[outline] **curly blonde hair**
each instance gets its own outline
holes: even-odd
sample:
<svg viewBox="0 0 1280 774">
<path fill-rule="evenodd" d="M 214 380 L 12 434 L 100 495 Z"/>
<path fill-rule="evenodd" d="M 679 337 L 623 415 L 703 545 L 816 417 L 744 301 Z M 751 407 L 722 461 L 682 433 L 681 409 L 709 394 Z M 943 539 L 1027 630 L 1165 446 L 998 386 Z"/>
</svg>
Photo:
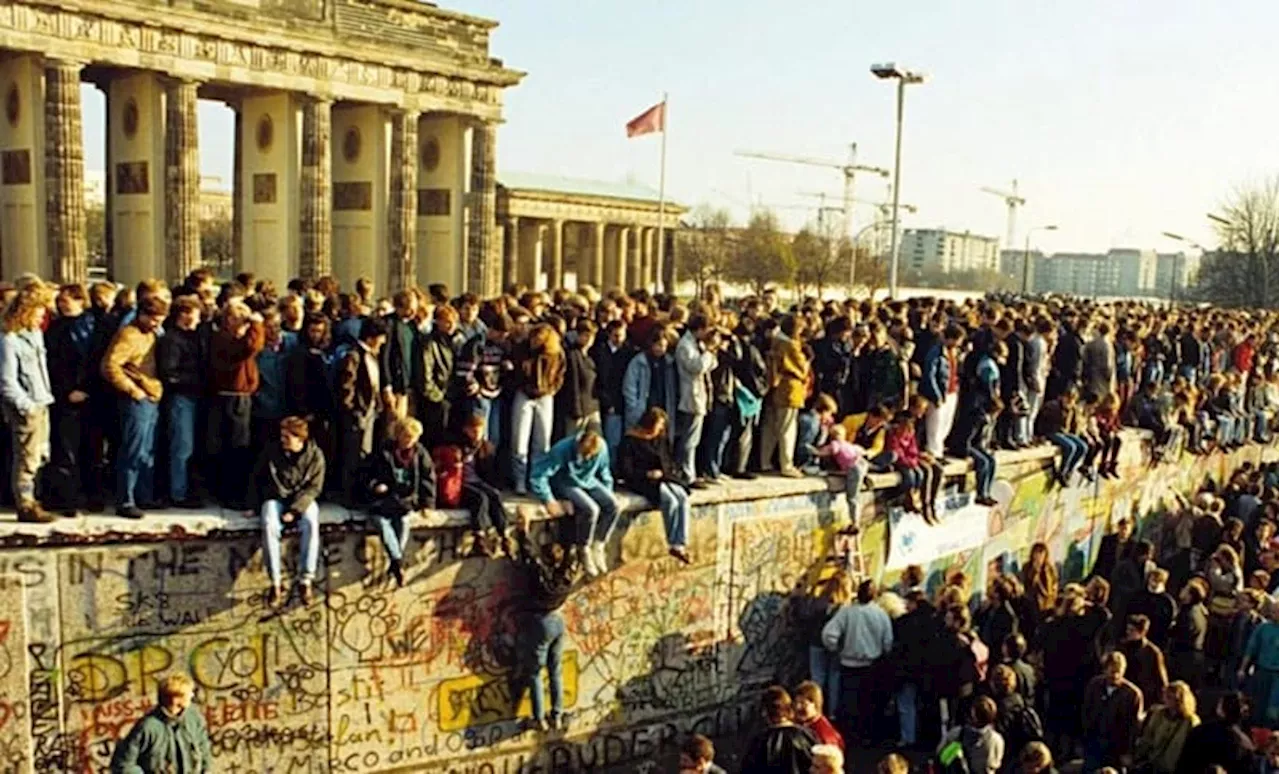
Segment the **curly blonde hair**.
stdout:
<svg viewBox="0 0 1280 774">
<path fill-rule="evenodd" d="M 52 291 L 41 283 L 32 283 L 23 287 L 14 297 L 3 313 L 3 327 L 6 332 L 16 332 L 36 330 L 40 327 L 43 315 L 52 305 L 54 298 Z"/>
</svg>

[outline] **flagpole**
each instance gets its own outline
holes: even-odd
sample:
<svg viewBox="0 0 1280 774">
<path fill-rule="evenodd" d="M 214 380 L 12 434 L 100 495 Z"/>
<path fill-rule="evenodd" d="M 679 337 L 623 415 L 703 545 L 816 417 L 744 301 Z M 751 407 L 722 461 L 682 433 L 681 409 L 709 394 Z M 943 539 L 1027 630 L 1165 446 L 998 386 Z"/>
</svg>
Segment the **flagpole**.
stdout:
<svg viewBox="0 0 1280 774">
<path fill-rule="evenodd" d="M 664 282 L 665 264 L 664 260 L 665 246 L 665 177 L 667 134 L 667 106 L 668 94 L 664 92 L 662 98 L 662 135 L 660 157 L 659 201 L 659 210 L 658 241 L 656 265 L 656 277 L 655 286 L 658 291 L 665 291 Z"/>
</svg>

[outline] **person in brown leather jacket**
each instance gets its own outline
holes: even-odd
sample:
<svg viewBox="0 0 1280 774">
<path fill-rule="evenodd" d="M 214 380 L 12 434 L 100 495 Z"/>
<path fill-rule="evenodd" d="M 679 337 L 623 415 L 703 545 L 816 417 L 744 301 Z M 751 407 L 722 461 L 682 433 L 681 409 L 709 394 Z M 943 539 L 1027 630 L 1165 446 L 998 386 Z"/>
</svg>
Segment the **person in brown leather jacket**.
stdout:
<svg viewBox="0 0 1280 774">
<path fill-rule="evenodd" d="M 551 447 L 554 413 L 554 397 L 564 384 L 566 363 L 561 337 L 550 325 L 543 323 L 533 327 L 524 341 L 517 344 L 513 357 L 518 378 L 512 405 L 511 468 L 514 487 L 517 494 L 527 493 L 527 473 Z"/>
<path fill-rule="evenodd" d="M 256 357 L 265 345 L 265 332 L 261 315 L 252 312 L 244 302 L 232 301 L 224 309 L 218 329 L 213 333 L 210 344 L 210 385 L 213 392 L 208 438 L 209 454 L 218 463 L 212 468 L 214 493 L 221 504 L 228 508 L 244 509 L 246 496 L 243 485 L 253 457 L 249 451 L 252 445 L 252 398 L 259 385 L 259 374 Z"/>
<path fill-rule="evenodd" d="M 375 449 L 375 425 L 384 408 L 380 383 L 379 354 L 387 339 L 387 323 L 382 319 L 370 317 L 362 321 L 357 344 L 346 353 L 338 366 L 337 387 L 337 399 L 342 492 L 350 506 L 358 502 L 359 472 L 364 462 Z"/>
</svg>

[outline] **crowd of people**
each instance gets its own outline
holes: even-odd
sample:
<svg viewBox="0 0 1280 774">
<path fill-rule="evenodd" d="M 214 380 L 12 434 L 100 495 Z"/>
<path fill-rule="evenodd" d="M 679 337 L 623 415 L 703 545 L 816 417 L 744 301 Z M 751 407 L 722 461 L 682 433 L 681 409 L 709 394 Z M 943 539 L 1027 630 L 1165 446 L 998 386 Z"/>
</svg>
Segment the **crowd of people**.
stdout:
<svg viewBox="0 0 1280 774">
<path fill-rule="evenodd" d="M 1219 488 L 1210 483 L 1143 531 L 1158 541 L 1140 538 L 1131 519 L 1120 520 L 1102 542 L 1089 575 L 1080 582 L 1062 583 L 1047 546 L 1038 542 L 1019 566 L 989 578 L 984 593 L 976 594 L 964 572 L 954 572 L 927 590 L 924 570 L 908 566 L 898 583 L 883 589 L 840 571 L 791 602 L 792 625 L 807 638 L 810 682 L 797 690 L 818 689 L 849 742 L 932 751 L 942 768 L 963 755 L 967 772 L 1051 772 L 1053 760 L 1082 760 L 1084 772 L 1112 770 L 1176 774 L 1276 772 L 1280 650 L 1277 626 L 1277 467 L 1245 463 Z M 815 732 L 809 744 L 827 741 Z"/>
<path fill-rule="evenodd" d="M 4 334 L 0 341 L 0 408 L 9 430 L 0 447 L 13 472 L 0 491 L 24 522 L 44 523 L 113 505 L 116 515 L 140 520 L 150 509 L 219 506 L 260 516 L 273 605 L 285 600 L 281 537 L 295 527 L 300 534 L 299 597 L 310 603 L 319 555 L 319 502 L 328 499 L 365 512 L 383 540 L 391 577 L 403 584 L 409 514 L 428 507 L 464 508 L 471 516 L 471 551 L 536 566 L 534 581 L 556 588 L 530 611 L 539 616 L 533 673 L 549 668 L 554 698 L 563 625 L 553 620 L 565 577 L 607 573 L 606 545 L 619 517 L 618 483 L 660 509 L 673 561 L 694 561 L 688 541 L 691 491 L 764 474 L 841 474 L 851 505 L 871 472 L 898 472 L 900 497 L 932 524 L 950 458 L 971 462 L 977 503 L 990 504 L 998 451 L 1051 443 L 1062 451 L 1052 470 L 1058 484 L 1116 475 L 1123 425 L 1151 430 L 1159 458 L 1273 439 L 1279 403 L 1276 313 L 1049 298 L 803 301 L 784 310 L 776 291 L 728 302 L 714 284 L 691 302 L 646 292 L 536 291 L 518 288 L 488 300 L 435 285 L 381 295 L 367 278 L 344 290 L 332 277 L 292 281 L 283 289 L 246 273 L 224 283 L 199 269 L 173 289 L 161 282 L 53 286 L 29 275 L 0 289 Z M 877 663 L 897 652 L 917 628 L 956 642 L 983 642 L 996 658 L 1037 647 L 1039 623 L 1113 613 L 1123 622 L 1153 568 L 1129 566 L 1142 544 L 1126 545 L 1115 559 L 1121 578 L 1099 570 L 1089 585 L 1058 588 L 1044 552 L 1030 562 L 1048 576 L 1000 578 L 973 611 L 965 583 L 950 584 L 930 600 L 914 587 L 904 596 L 907 613 L 891 623 L 873 613 L 864 588 L 827 590 L 829 599 L 855 598 L 812 636 L 831 664 L 813 674 L 833 710 L 878 681 Z M 1251 585 L 1253 564 L 1274 573 L 1274 550 L 1239 551 L 1274 523 L 1274 488 L 1259 488 L 1257 514 L 1222 524 L 1223 551 L 1203 535 L 1178 568 L 1178 594 L 1214 601 L 1208 556 L 1235 552 L 1238 586 Z M 915 714 L 943 710 L 943 725 L 963 726 L 980 705 L 959 694 L 1002 673 L 965 680 L 957 669 L 936 685 L 905 681 L 895 692 L 905 743 L 916 740 Z M 522 542 L 504 501 L 531 496 L 554 517 L 573 507 L 561 556 L 549 557 Z M 1046 703 L 1048 728 L 1068 736 L 1080 731 L 1058 701 Z M 1181 672 L 1188 685 L 1220 684 L 1226 667 Z M 1066 675 L 1046 675 L 1036 696 L 1042 701 Z M 874 732 L 867 712 L 858 711 L 857 737 Z M 1067 636 L 1078 624 L 1045 627 L 1043 636 Z M 1254 674 L 1269 667 L 1257 652 L 1245 664 Z M 1113 652 L 1093 648 L 1098 675 Z M 1145 613 L 1148 627 L 1184 632 Z M 1176 648 L 1169 661 L 1202 663 Z M 1255 616 L 1272 608 L 1254 599 Z M 552 727 L 554 711 L 535 720 Z M 1086 684 L 1071 672 L 1077 695 Z"/>
</svg>

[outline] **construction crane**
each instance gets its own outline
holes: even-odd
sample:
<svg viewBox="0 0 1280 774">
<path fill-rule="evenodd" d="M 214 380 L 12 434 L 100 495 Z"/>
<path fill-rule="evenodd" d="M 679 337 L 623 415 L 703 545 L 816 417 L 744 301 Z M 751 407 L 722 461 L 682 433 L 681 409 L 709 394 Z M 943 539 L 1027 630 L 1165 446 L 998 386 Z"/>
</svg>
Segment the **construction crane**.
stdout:
<svg viewBox="0 0 1280 774">
<path fill-rule="evenodd" d="M 871 205 L 875 207 L 882 213 L 888 213 L 892 206 L 891 202 L 878 202 L 871 200 L 857 198 L 853 198 L 854 203 Z M 819 198 L 825 201 L 828 198 L 834 199 L 839 198 L 835 195 L 819 192 L 798 192 L 798 195 L 808 197 Z M 898 207 L 914 215 L 918 212 L 918 208 L 913 204 L 900 203 Z"/>
<path fill-rule="evenodd" d="M 834 168 L 841 172 L 844 179 L 844 190 L 842 195 L 844 216 L 844 231 L 851 236 L 853 223 L 854 179 L 857 172 L 869 172 L 888 179 L 890 172 L 886 169 L 872 166 L 860 165 L 856 163 L 857 143 L 851 143 L 848 163 L 841 163 L 825 159 L 820 159 L 777 153 L 739 150 L 734 152 L 736 156 L 807 165 Z"/>
<path fill-rule="evenodd" d="M 1008 208 L 1007 224 L 1006 249 L 1013 249 L 1015 234 L 1015 228 L 1017 208 L 1026 204 L 1026 199 L 1018 195 L 1018 183 L 1016 179 L 1012 181 L 1011 191 L 1004 191 L 988 187 L 982 187 L 980 191 L 1003 198 Z"/>
</svg>

